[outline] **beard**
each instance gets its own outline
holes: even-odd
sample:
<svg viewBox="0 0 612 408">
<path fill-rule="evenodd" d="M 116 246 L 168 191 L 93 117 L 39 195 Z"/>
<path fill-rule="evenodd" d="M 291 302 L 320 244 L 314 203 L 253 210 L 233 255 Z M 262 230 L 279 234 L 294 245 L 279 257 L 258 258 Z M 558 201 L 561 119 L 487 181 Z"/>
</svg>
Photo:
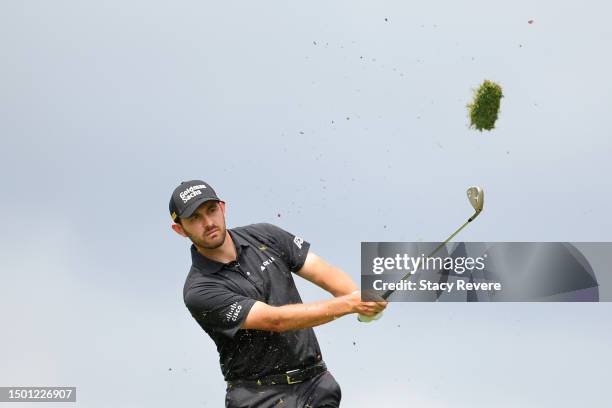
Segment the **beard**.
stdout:
<svg viewBox="0 0 612 408">
<path fill-rule="evenodd" d="M 225 225 L 221 226 L 216 226 L 204 232 L 203 236 L 197 236 L 184 229 L 184 231 L 195 246 L 201 248 L 208 250 L 213 250 L 218 248 L 222 246 L 225 240 L 226 234 L 226 229 Z M 207 236 L 207 233 L 216 228 L 216 237 L 211 237 Z"/>
</svg>

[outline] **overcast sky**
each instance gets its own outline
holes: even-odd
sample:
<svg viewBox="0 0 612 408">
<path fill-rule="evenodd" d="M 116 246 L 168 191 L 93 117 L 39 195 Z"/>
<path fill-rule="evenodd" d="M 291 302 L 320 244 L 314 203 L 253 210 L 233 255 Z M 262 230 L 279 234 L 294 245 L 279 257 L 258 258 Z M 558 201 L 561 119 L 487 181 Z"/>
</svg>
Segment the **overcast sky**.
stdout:
<svg viewBox="0 0 612 408">
<path fill-rule="evenodd" d="M 1 255 L 0 316 L 4 325 L 0 339 L 0 386 L 76 385 L 79 407 L 222 407 L 225 391 L 214 344 L 190 317 L 182 301 L 182 288 L 190 263 L 187 242 L 169 230 L 168 197 L 180 181 L 198 178 L 211 183 L 226 202 L 228 226 L 270 221 L 312 242 L 312 250 L 359 279 L 360 241 L 438 241 L 446 237 L 472 213 L 464 194 L 468 185 L 482 185 L 486 192 L 485 212 L 457 238 L 466 241 L 611 241 L 612 80 L 610 7 L 605 1 L 401 1 L 217 2 L 185 1 L 55 1 L 1 1 L 0 6 L 0 85 Z M 612 335 L 611 304 L 395 304 L 375 323 L 363 326 L 350 316 L 316 330 L 327 364 L 343 388 L 343 407 L 399 406 L 440 407 L 551 407 L 600 406 L 607 399 Z M 466 106 L 474 89 L 486 78 L 500 83 L 505 93 L 496 130 L 482 133 L 469 129 Z M 306 302 L 325 298 L 325 292 L 300 281 L 299 287 Z"/>
</svg>

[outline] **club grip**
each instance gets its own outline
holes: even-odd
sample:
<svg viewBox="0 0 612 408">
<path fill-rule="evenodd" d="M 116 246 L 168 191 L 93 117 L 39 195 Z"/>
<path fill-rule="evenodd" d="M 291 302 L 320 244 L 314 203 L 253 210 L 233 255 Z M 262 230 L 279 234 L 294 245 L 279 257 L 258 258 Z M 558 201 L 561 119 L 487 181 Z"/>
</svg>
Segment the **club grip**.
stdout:
<svg viewBox="0 0 612 408">
<path fill-rule="evenodd" d="M 363 323 L 367 323 L 380 319 L 382 316 L 383 312 L 380 312 L 373 316 L 368 316 L 360 314 L 358 316 L 358 321 Z"/>
</svg>

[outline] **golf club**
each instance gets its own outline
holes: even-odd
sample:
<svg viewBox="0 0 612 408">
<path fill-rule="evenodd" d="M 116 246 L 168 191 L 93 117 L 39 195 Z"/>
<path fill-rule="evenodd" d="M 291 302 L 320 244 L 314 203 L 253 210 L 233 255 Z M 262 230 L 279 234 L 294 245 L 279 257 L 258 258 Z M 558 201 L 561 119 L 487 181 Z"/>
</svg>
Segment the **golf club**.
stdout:
<svg viewBox="0 0 612 408">
<path fill-rule="evenodd" d="M 482 212 L 484 203 L 484 192 L 482 188 L 477 186 L 472 186 L 467 189 L 467 193 L 468 199 L 475 212 L 468 220 L 451 235 L 428 255 L 428 258 L 432 256 L 454 237 L 467 225 L 471 222 Z M 382 316 L 382 312 L 370 317 L 360 314 L 357 319 L 361 322 L 367 323 L 378 319 Z M 396 291 L 394 290 L 387 290 L 381 297 L 386 300 Z M 408 273 L 401 278 L 400 282 L 405 280 L 416 272 L 416 270 Z"/>
</svg>

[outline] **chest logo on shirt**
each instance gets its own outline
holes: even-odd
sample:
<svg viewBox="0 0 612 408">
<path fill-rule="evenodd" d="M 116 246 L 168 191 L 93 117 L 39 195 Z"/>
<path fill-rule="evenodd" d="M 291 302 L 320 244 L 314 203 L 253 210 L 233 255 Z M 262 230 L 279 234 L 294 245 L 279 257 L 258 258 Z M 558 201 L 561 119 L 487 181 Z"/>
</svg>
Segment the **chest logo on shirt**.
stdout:
<svg viewBox="0 0 612 408">
<path fill-rule="evenodd" d="M 275 261 L 275 258 L 273 257 L 271 257 L 269 258 L 263 262 L 263 263 L 260 267 L 261 271 L 264 271 L 267 266 L 271 264 L 271 263 Z"/>
</svg>

